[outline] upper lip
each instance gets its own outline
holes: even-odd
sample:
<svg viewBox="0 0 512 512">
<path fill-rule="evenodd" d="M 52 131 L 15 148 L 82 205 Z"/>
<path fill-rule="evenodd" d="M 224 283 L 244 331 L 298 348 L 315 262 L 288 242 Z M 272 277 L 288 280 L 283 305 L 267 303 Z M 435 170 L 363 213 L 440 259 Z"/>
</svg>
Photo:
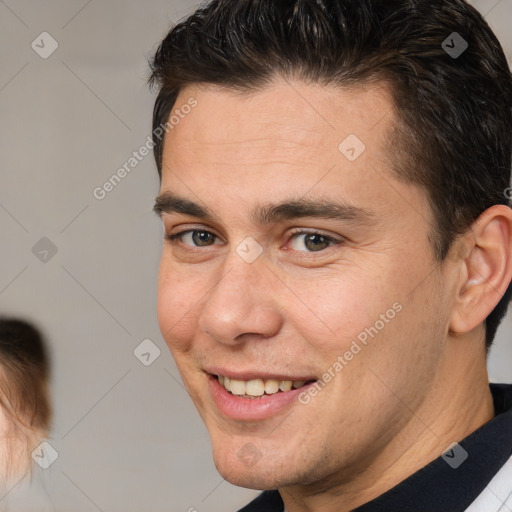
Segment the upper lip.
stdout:
<svg viewBox="0 0 512 512">
<path fill-rule="evenodd" d="M 296 375 L 292 376 L 279 373 L 274 373 L 263 371 L 254 370 L 240 371 L 226 369 L 218 367 L 211 367 L 203 369 L 206 372 L 215 376 L 224 376 L 232 379 L 244 381 L 254 380 L 258 379 L 267 380 L 271 379 L 281 381 L 307 381 L 317 380 L 316 378 L 310 375 Z"/>
</svg>

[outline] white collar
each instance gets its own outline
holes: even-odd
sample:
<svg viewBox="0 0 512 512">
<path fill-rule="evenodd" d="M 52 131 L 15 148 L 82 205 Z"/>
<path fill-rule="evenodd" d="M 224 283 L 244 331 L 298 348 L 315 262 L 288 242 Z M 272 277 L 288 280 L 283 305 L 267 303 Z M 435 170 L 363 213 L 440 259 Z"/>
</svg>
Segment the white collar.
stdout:
<svg viewBox="0 0 512 512">
<path fill-rule="evenodd" d="M 512 456 L 498 472 L 483 491 L 469 507 L 465 512 L 509 512 L 512 508 Z"/>
</svg>

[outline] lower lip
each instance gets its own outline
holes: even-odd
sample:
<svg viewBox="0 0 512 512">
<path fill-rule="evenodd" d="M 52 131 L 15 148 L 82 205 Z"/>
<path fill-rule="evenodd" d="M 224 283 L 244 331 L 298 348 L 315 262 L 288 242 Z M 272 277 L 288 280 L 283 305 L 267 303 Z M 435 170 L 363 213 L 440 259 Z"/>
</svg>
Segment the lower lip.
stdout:
<svg viewBox="0 0 512 512">
<path fill-rule="evenodd" d="M 258 399 L 251 399 L 239 397 L 228 392 L 220 383 L 217 377 L 208 374 L 209 388 L 214 401 L 218 409 L 223 415 L 235 420 L 246 421 L 257 421 L 269 418 L 281 412 L 293 403 L 301 393 L 309 388 L 314 382 L 297 389 L 293 389 L 285 392 L 280 392 L 270 395 L 264 395 Z"/>
</svg>

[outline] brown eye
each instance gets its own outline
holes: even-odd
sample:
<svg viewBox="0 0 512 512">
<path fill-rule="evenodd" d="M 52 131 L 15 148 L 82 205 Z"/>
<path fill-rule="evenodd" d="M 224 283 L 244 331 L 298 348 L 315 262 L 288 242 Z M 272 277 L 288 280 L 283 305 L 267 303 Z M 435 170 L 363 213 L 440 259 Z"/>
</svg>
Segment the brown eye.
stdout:
<svg viewBox="0 0 512 512">
<path fill-rule="evenodd" d="M 301 231 L 293 234 L 294 242 L 302 237 L 303 243 L 303 247 L 306 247 L 307 251 L 301 251 L 304 252 L 319 252 L 331 246 L 332 245 L 340 243 L 339 241 L 329 236 L 318 233 L 314 233 L 310 232 Z M 295 246 L 294 249 L 300 251 L 301 249 Z"/>
<path fill-rule="evenodd" d="M 200 231 L 194 230 L 196 231 L 192 231 L 192 240 L 197 246 L 209 245 L 208 242 L 212 240 L 214 237 L 214 235 L 206 231 Z"/>
<path fill-rule="evenodd" d="M 203 247 L 211 245 L 210 241 L 214 240 L 216 237 L 215 235 L 207 231 L 203 230 L 187 230 L 171 235 L 167 235 L 166 238 L 172 243 L 176 243 L 176 239 L 177 240 L 187 245 L 194 247 Z M 188 243 L 183 239 L 188 236 L 192 243 Z"/>
</svg>

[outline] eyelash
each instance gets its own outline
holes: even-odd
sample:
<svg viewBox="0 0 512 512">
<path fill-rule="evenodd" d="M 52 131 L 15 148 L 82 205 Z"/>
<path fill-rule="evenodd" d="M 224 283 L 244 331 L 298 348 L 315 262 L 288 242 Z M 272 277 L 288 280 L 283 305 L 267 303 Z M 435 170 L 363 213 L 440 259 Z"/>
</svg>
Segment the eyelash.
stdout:
<svg viewBox="0 0 512 512">
<path fill-rule="evenodd" d="M 317 231 L 306 231 L 302 229 L 298 229 L 290 234 L 290 238 L 297 235 L 317 235 L 321 237 L 325 240 L 332 243 L 329 247 L 333 245 L 338 245 L 342 243 L 342 241 L 328 235 L 323 234 Z M 170 235 L 165 235 L 165 239 L 167 239 L 173 245 L 180 241 L 183 236 L 191 232 L 197 232 L 208 233 L 212 235 L 217 238 L 217 236 L 210 232 L 206 230 L 200 229 L 189 229 Z M 326 250 L 328 248 L 317 251 L 298 251 L 300 252 L 304 252 L 312 254 L 316 253 L 320 253 Z M 199 249 L 201 248 L 198 246 L 192 246 Z"/>
</svg>

